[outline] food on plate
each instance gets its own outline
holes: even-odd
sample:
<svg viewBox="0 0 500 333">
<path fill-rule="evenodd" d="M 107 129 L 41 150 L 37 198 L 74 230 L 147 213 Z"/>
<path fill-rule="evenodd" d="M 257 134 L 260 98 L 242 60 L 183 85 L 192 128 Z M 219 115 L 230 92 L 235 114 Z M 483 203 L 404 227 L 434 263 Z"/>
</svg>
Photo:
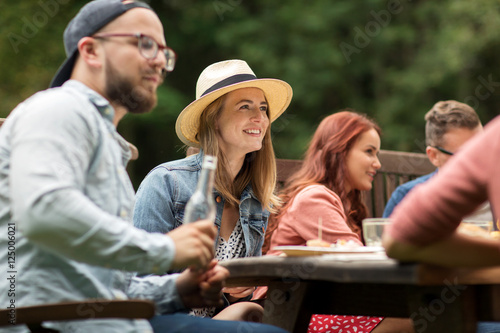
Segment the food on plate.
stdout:
<svg viewBox="0 0 500 333">
<path fill-rule="evenodd" d="M 494 231 L 490 232 L 490 237 L 497 240 L 500 240 L 500 231 Z"/>
<path fill-rule="evenodd" d="M 356 243 L 352 240 L 349 240 L 347 241 L 343 239 L 339 239 L 336 243 L 336 247 L 341 248 L 350 249 L 359 247 L 360 245 Z"/>
<path fill-rule="evenodd" d="M 320 239 L 311 239 L 313 240 L 309 240 L 306 242 L 306 246 L 313 247 L 331 247 L 332 244 L 326 241 L 324 241 Z"/>
<path fill-rule="evenodd" d="M 463 234 L 471 236 L 477 236 L 487 238 L 492 238 L 490 232 L 487 230 L 479 226 L 469 223 L 461 223 L 458 228 L 457 231 Z"/>
<path fill-rule="evenodd" d="M 337 248 L 350 249 L 359 247 L 360 245 L 351 240 L 346 241 L 348 240 L 340 239 L 338 240 L 333 244 L 318 238 L 316 239 L 309 240 L 306 242 L 306 246 L 311 247 L 333 247 Z"/>
</svg>

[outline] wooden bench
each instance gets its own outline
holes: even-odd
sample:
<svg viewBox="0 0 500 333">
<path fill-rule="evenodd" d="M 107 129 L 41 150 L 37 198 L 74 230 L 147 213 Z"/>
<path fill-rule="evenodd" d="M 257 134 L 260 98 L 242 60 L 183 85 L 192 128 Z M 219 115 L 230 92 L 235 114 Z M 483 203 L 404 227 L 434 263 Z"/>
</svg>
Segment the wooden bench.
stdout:
<svg viewBox="0 0 500 333">
<path fill-rule="evenodd" d="M 364 199 L 369 211 L 369 217 L 381 217 L 383 213 L 385 206 L 395 188 L 401 184 L 429 173 L 435 170 L 435 166 L 432 165 L 428 159 L 426 154 L 420 153 L 413 153 L 384 150 L 380 150 L 379 157 L 382 167 L 378 171 L 373 183 L 372 191 L 364 192 Z M 299 169 L 302 163 L 302 160 L 281 159 L 277 159 L 277 170 L 278 186 L 282 187 L 292 174 Z"/>
</svg>

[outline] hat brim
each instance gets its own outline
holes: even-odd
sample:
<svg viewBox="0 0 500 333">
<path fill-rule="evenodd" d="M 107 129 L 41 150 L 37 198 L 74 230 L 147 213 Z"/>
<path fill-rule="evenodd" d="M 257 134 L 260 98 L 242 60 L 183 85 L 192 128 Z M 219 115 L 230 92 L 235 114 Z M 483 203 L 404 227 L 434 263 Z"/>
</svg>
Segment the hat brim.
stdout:
<svg viewBox="0 0 500 333">
<path fill-rule="evenodd" d="M 176 133 L 180 140 L 185 144 L 192 147 L 200 147 L 199 142 L 196 138 L 199 128 L 200 116 L 207 106 L 217 99 L 225 94 L 238 89 L 245 88 L 258 88 L 263 91 L 270 111 L 270 122 L 276 120 L 286 109 L 290 104 L 293 93 L 291 86 L 283 80 L 262 78 L 263 79 L 257 79 L 245 81 L 223 87 L 207 94 L 189 104 L 179 115 L 176 122 Z"/>
<path fill-rule="evenodd" d="M 52 88 L 61 86 L 63 83 L 70 79 L 75 62 L 77 53 L 75 50 L 72 55 L 66 59 L 60 67 L 55 75 L 52 80 L 49 87 Z"/>
</svg>

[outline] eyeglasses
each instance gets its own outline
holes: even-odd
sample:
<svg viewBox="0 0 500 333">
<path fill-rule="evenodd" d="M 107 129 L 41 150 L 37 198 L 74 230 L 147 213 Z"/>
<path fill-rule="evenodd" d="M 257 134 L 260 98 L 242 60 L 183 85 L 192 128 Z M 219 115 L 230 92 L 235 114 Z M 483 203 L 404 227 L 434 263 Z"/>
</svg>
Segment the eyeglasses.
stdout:
<svg viewBox="0 0 500 333">
<path fill-rule="evenodd" d="M 430 146 L 436 149 L 445 154 L 452 156 L 455 154 L 439 146 Z"/>
<path fill-rule="evenodd" d="M 161 45 L 156 42 L 152 37 L 145 35 L 141 33 L 101 33 L 103 34 L 94 35 L 93 38 L 102 39 L 110 37 L 135 37 L 138 41 L 137 45 L 140 52 L 143 57 L 147 59 L 151 60 L 156 58 L 160 49 L 166 57 L 166 63 L 165 70 L 169 72 L 173 71 L 176 61 L 176 55 L 174 51 L 170 48 L 165 45 Z"/>
</svg>

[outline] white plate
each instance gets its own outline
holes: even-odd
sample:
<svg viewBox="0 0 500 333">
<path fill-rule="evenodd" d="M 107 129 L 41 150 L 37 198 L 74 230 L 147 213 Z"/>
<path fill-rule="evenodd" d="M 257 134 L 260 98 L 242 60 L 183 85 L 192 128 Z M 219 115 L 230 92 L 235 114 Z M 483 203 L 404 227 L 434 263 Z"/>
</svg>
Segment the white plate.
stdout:
<svg viewBox="0 0 500 333">
<path fill-rule="evenodd" d="M 313 256 L 329 254 L 352 254 L 373 253 L 377 253 L 384 252 L 384 247 L 371 247 L 363 246 L 350 248 L 344 247 L 319 247 L 297 246 L 277 246 L 272 249 L 277 250 L 284 252 L 287 256 Z"/>
</svg>

